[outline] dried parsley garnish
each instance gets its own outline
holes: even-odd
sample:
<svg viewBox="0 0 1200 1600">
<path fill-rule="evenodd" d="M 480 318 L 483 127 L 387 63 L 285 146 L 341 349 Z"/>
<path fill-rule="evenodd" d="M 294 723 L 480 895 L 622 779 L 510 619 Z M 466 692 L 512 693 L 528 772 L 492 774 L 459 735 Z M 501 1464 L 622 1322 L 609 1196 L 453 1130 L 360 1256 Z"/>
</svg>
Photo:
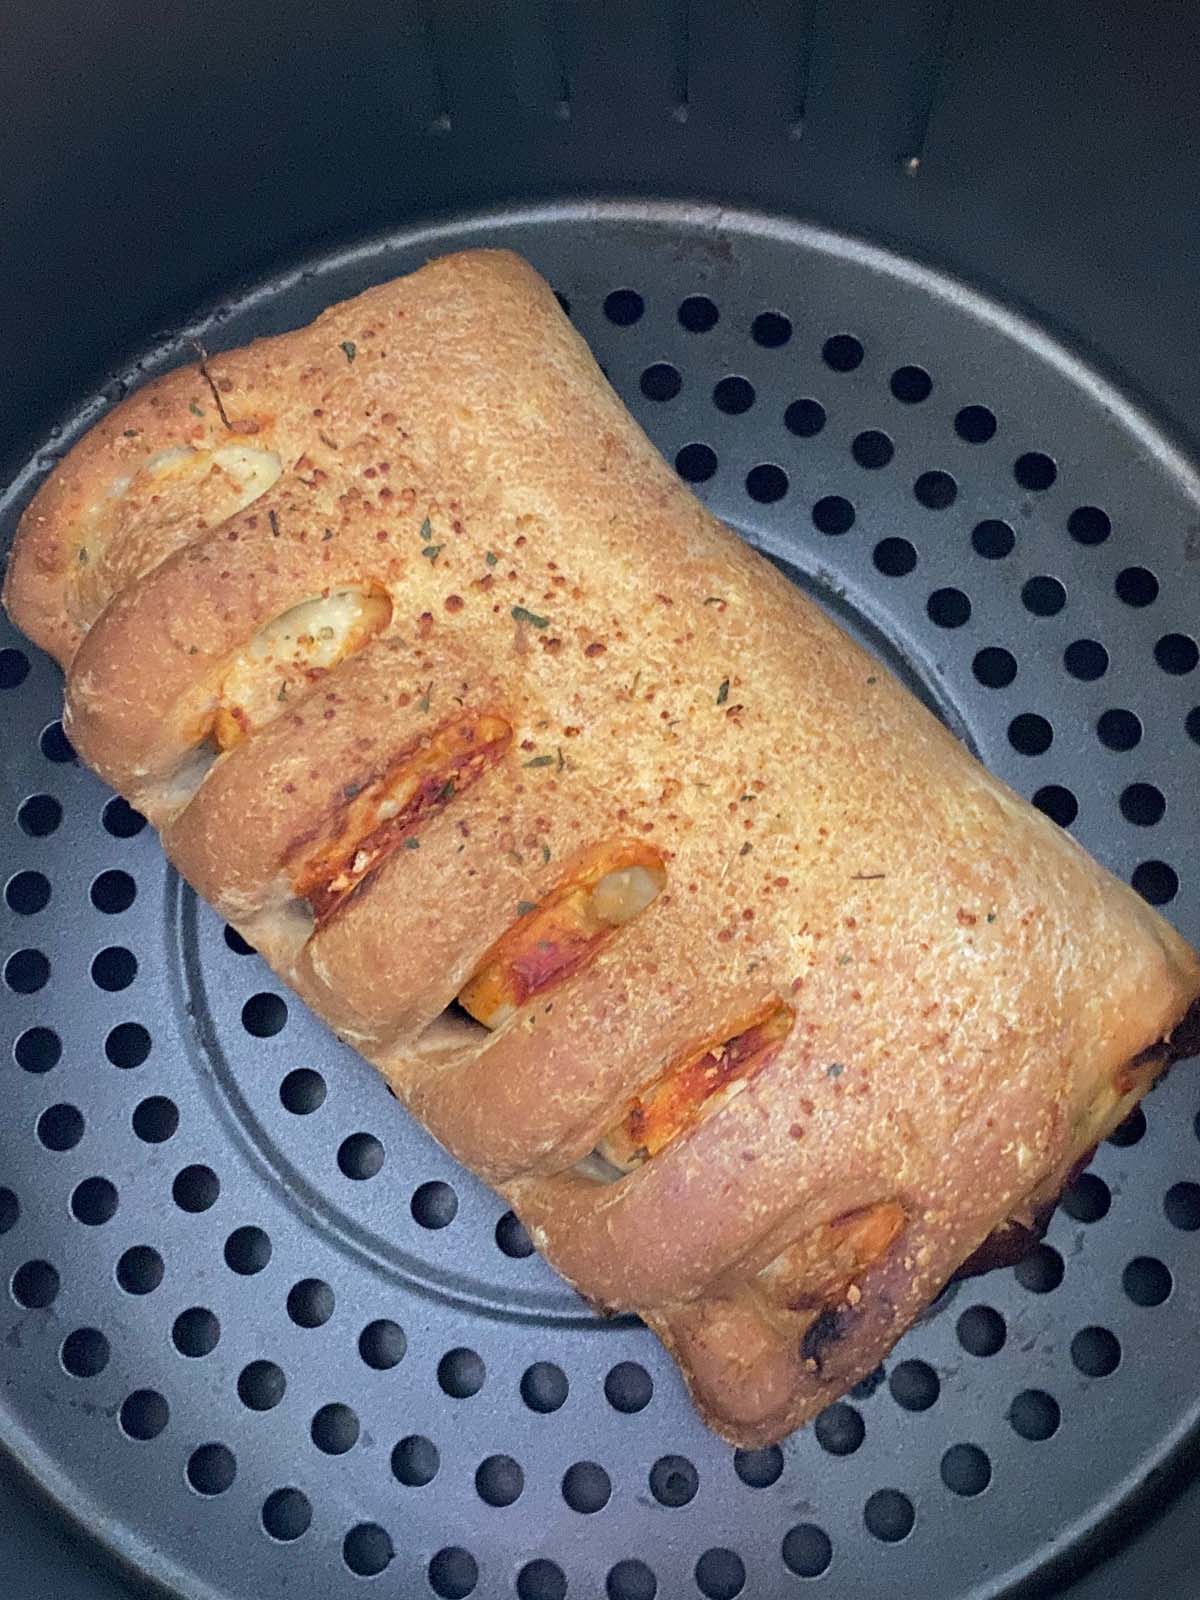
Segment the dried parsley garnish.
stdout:
<svg viewBox="0 0 1200 1600">
<path fill-rule="evenodd" d="M 729 680 L 725 679 L 721 683 L 718 689 L 716 697 L 716 704 L 719 706 L 725 704 L 728 699 L 730 684 Z"/>
<path fill-rule="evenodd" d="M 548 754 L 544 754 L 535 757 L 522 764 L 527 768 L 543 768 L 555 764 L 555 756 Z"/>
<path fill-rule="evenodd" d="M 356 357 L 357 351 L 356 345 L 353 341 L 345 340 L 340 343 L 340 347 L 344 353 L 346 358 L 349 363 L 353 363 Z"/>
<path fill-rule="evenodd" d="M 549 618 L 535 614 L 522 605 L 512 606 L 511 615 L 515 621 L 527 623 L 536 629 L 545 629 L 549 624 Z"/>
</svg>

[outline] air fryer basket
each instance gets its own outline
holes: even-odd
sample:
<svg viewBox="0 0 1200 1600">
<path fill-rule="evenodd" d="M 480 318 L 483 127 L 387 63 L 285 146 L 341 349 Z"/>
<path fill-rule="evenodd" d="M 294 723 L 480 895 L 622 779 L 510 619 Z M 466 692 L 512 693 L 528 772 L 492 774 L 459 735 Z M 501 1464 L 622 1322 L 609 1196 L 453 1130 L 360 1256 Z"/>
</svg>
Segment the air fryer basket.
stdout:
<svg viewBox="0 0 1200 1600">
<path fill-rule="evenodd" d="M 512 1216 L 401 1113 L 374 1072 L 331 1037 L 167 867 L 142 821 L 79 766 L 59 726 L 60 677 L 0 621 L 0 951 L 5 1115 L 0 1132 L 0 1433 L 16 1471 L 82 1535 L 76 1550 L 32 1543 L 39 1514 L 21 1493 L 21 1528 L 0 1536 L 0 1587 L 39 1592 L 16 1552 L 34 1547 L 59 1596 L 150 1584 L 187 1597 L 410 1595 L 556 1597 L 908 1596 L 952 1600 L 1053 1593 L 1165 1505 L 1187 1471 L 1200 1410 L 1200 1165 L 1193 1070 L 1185 1064 L 1095 1157 L 1036 1252 L 1016 1269 L 950 1288 L 878 1373 L 778 1449 L 735 1453 L 702 1429 L 661 1347 L 633 1320 L 598 1321 L 538 1258 Z M 173 116 L 218 104 L 238 131 L 254 117 L 248 91 L 216 70 L 245 44 L 268 110 L 254 189 L 223 163 L 231 128 L 207 123 L 175 156 L 229 185 L 196 201 L 216 239 L 181 214 L 141 236 L 147 282 L 137 311 L 108 239 L 73 244 L 59 278 L 78 314 L 78 351 L 63 346 L 17 243 L 5 271 L 36 307 L 11 381 L 20 400 L 4 540 L 37 481 L 106 404 L 183 358 L 304 323 L 324 305 L 464 244 L 506 243 L 539 266 L 654 442 L 712 507 L 833 612 L 996 770 L 1200 941 L 1195 851 L 1200 734 L 1200 479 L 1174 440 L 1200 419 L 1200 394 L 1178 348 L 1188 294 L 1164 279 L 1160 307 L 1176 342 L 1133 310 L 1138 280 L 1090 252 L 1103 218 L 1020 215 L 1007 169 L 975 192 L 963 179 L 995 117 L 981 86 L 1024 48 L 1005 112 L 1052 92 L 1050 62 L 1105 60 L 1042 6 L 1040 39 L 935 6 L 798 13 L 763 4 L 733 25 L 722 7 L 640 7 L 622 45 L 610 13 L 440 8 L 424 23 L 372 14 L 323 54 L 325 69 L 377 104 L 391 86 L 397 175 L 360 165 L 366 128 L 318 85 L 341 156 L 293 170 L 310 137 L 239 19 L 177 95 Z M 1120 170 L 1096 162 L 1095 188 L 1125 192 L 1147 272 L 1172 232 Z M 759 205 L 563 198 L 604 169 L 608 187 L 741 196 Z M 1032 318 L 920 261 L 931 256 L 1042 305 Z M 151 82 L 183 49 L 134 10 Z M 101 197 L 131 159 L 99 132 L 88 147 Z M 781 216 L 799 208 L 902 239 L 901 250 Z M 92 383 L 96 363 L 141 317 L 141 349 Z M 1118 1560 L 1084 1579 L 1089 1597 L 1133 1592 Z M 301 234 L 346 235 L 389 219 L 367 244 L 296 249 Z M 142 159 L 138 225 L 148 231 L 162 178 Z M 72 48 L 126 78 L 127 58 L 95 36 Z M 1160 402 L 1148 409 L 1106 375 L 1117 357 Z M 289 235 L 264 173 L 310 213 Z M 66 224 L 39 212 L 18 175 L 4 177 L 51 241 Z M 1074 320 L 1104 357 L 1047 333 L 1045 321 Z M 130 115 L 144 134 L 165 112 L 147 90 Z M 1070 120 L 1058 126 L 1060 158 L 1087 163 Z M 863 93 L 858 116 L 832 90 L 840 68 Z M 243 277 L 199 313 L 201 279 Z M 359 178 L 360 197 L 325 190 L 333 167 Z M 538 188 L 555 199 L 498 206 L 482 202 Z M 58 176 L 78 219 L 96 202 Z M 1122 48 L 1152 58 L 1155 24 Z M 859 170 L 862 192 L 838 194 L 838 173 Z M 1039 272 L 1078 253 L 1069 282 Z M 89 273 L 111 293 L 106 329 Z M 623 112 L 637 139 L 615 148 Z"/>
</svg>

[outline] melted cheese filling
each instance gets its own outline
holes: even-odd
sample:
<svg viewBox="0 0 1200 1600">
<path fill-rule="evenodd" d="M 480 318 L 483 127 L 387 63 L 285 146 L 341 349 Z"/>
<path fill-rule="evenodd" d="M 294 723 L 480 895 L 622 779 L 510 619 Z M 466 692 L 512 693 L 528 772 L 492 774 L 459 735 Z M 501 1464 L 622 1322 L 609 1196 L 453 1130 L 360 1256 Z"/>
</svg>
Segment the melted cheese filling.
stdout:
<svg viewBox="0 0 1200 1600">
<path fill-rule="evenodd" d="M 377 589 L 345 589 L 295 606 L 260 629 L 224 672 L 211 731 L 220 750 L 226 750 L 279 714 L 293 695 L 297 697 L 309 684 L 358 650 L 386 626 L 392 615 L 388 596 Z"/>
<path fill-rule="evenodd" d="M 236 514 L 268 491 L 282 477 L 282 457 L 274 450 L 239 443 L 223 445 L 214 450 L 202 450 L 184 445 L 164 448 L 147 458 L 134 472 L 112 480 L 103 499 L 87 507 L 86 520 L 90 525 L 104 522 L 113 515 L 113 502 L 127 502 L 133 512 L 162 495 L 200 486 L 206 479 L 218 487 L 221 519 Z"/>
<path fill-rule="evenodd" d="M 109 490 L 111 496 L 122 496 L 135 486 L 143 475 L 152 479 L 156 490 L 198 480 L 215 468 L 230 479 L 240 492 L 238 501 L 227 515 L 244 508 L 274 485 L 282 475 L 282 460 L 276 451 L 239 443 L 223 445 L 212 451 L 195 449 L 188 446 L 169 447 L 152 455 L 132 478 L 119 479 Z"/>
<path fill-rule="evenodd" d="M 459 993 L 458 1002 L 471 1016 L 491 1030 L 500 1027 L 527 1001 L 575 972 L 595 954 L 615 930 L 632 921 L 652 903 L 665 885 L 666 873 L 657 854 L 647 849 L 628 852 L 633 858 L 590 881 L 568 883 L 532 909 L 503 936 L 486 962 Z"/>
</svg>

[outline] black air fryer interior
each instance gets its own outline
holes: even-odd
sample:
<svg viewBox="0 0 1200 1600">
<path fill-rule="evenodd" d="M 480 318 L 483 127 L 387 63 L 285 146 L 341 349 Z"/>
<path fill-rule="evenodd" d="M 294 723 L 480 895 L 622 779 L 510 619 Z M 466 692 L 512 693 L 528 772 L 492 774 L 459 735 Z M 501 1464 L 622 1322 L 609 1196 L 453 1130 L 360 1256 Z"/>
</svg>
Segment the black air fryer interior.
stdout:
<svg viewBox="0 0 1200 1600">
<path fill-rule="evenodd" d="M 457 1 L 427 10 L 117 6 L 101 17 L 63 4 L 18 10 L 0 60 L 9 123 L 0 175 L 0 367 L 5 373 L 6 538 L 36 482 L 107 403 L 188 355 L 305 323 L 325 304 L 464 244 L 510 244 L 548 275 L 624 399 L 695 490 L 881 656 L 993 767 L 1200 940 L 1196 791 L 1200 773 L 1200 482 L 1179 441 L 1200 435 L 1200 370 L 1194 356 L 1197 21 L 1185 8 L 789 5 L 485 6 Z M 0 621 L 0 932 L 3 1125 L 0 1129 L 1 1593 L 109 1600 L 151 1586 L 205 1600 L 415 1595 L 632 1600 L 824 1595 L 962 1600 L 1067 1593 L 1084 1600 L 1190 1596 L 1200 1534 L 1189 1478 L 1200 1406 L 1200 1089 L 1187 1065 L 1101 1151 L 1025 1264 L 951 1289 L 875 1377 L 778 1450 L 736 1454 L 703 1430 L 658 1343 L 631 1320 L 601 1324 L 533 1254 L 511 1215 L 399 1112 L 374 1072 L 331 1038 L 166 867 L 150 831 L 77 764 L 58 724 L 59 675 Z"/>
</svg>

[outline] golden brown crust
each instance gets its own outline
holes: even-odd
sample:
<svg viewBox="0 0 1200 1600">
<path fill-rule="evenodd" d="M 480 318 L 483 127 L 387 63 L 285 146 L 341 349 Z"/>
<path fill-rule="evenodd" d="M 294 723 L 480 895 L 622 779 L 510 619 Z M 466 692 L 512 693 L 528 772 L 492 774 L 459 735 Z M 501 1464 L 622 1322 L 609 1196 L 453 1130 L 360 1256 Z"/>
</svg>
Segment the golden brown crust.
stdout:
<svg viewBox="0 0 1200 1600">
<path fill-rule="evenodd" d="M 1122 1078 L 1122 1069 L 1170 1034 L 1200 990 L 1200 961 L 1161 918 L 995 780 L 884 671 L 694 501 L 642 437 L 532 269 L 506 252 L 467 252 L 327 311 L 312 327 L 171 373 L 122 403 L 71 454 L 29 507 L 10 568 L 5 599 L 16 621 L 67 668 L 68 727 L 83 756 L 161 826 L 169 855 L 318 1010 L 361 1047 L 441 1140 L 503 1190 L 554 1263 L 598 1305 L 639 1311 L 676 1353 L 706 1419 L 747 1446 L 780 1437 L 865 1374 L 993 1230 L 1037 1207 L 1151 1081 L 1160 1059 Z M 529 905 L 553 900 L 586 852 L 628 840 L 660 853 L 667 875 L 660 895 L 491 1033 L 442 1014 Z M 344 807 L 458 719 L 487 716 L 513 730 L 499 758 L 403 826 L 316 921 L 300 895 Z M 362 629 L 330 667 L 280 681 L 278 712 L 227 749 L 203 752 L 231 665 L 284 613 L 346 591 L 386 595 L 391 619 L 375 638 Z M 573 1168 L 669 1069 L 783 1005 L 796 1014 L 785 1040 L 625 1176 Z"/>
</svg>

